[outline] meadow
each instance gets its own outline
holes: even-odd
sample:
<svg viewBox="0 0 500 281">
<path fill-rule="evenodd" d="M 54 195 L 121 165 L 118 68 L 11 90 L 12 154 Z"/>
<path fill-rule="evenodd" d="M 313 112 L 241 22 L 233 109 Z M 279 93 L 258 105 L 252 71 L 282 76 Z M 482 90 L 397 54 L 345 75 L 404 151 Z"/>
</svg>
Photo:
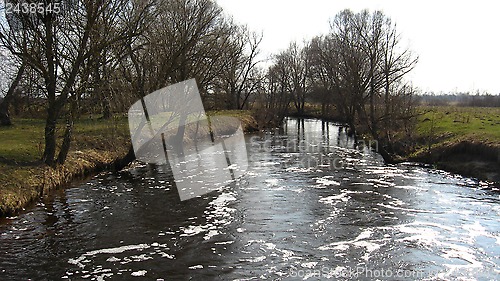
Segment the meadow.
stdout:
<svg viewBox="0 0 500 281">
<path fill-rule="evenodd" d="M 444 140 L 470 140 L 483 142 L 500 144 L 500 108 L 494 107 L 490 108 L 480 107 L 455 107 L 451 106 L 431 107 L 419 107 L 420 112 L 416 129 L 417 134 L 422 137 L 430 136 L 434 136 Z"/>
</svg>

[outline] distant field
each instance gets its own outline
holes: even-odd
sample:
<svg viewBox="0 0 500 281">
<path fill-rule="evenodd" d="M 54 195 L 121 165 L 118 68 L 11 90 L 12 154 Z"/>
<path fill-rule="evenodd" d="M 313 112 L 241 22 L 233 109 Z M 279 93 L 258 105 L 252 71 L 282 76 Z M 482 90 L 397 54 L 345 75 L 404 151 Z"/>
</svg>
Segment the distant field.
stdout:
<svg viewBox="0 0 500 281">
<path fill-rule="evenodd" d="M 433 135 L 439 138 L 463 140 L 467 139 L 472 140 L 490 143 L 500 143 L 500 108 L 459 107 L 454 107 L 449 106 L 445 107 L 422 107 L 419 109 L 422 114 L 419 118 L 417 129 L 417 133 L 421 136 Z"/>
</svg>

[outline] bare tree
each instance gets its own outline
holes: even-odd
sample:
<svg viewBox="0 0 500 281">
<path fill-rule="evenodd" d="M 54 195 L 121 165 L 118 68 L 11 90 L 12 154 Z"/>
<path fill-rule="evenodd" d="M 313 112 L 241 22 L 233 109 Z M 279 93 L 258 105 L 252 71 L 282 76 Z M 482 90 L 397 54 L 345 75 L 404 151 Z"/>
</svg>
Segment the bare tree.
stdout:
<svg viewBox="0 0 500 281">
<path fill-rule="evenodd" d="M 306 98 L 307 86 L 307 82 L 309 67 L 309 57 L 307 56 L 307 52 L 308 46 L 303 47 L 301 48 L 296 42 L 292 42 L 289 47 L 284 53 L 285 60 L 289 71 L 291 80 L 290 89 L 293 96 L 293 103 L 296 109 L 298 114 L 303 114 Z"/>
<path fill-rule="evenodd" d="M 96 1 L 83 0 L 70 2 L 74 5 L 65 6 L 58 12 L 51 10 L 46 13 L 31 14 L 27 13 L 20 13 L 15 16 L 20 21 L 21 29 L 16 29 L 10 20 L 10 25 L 1 25 L 0 30 L 0 41 L 10 52 L 24 61 L 42 77 L 44 82 L 44 89 L 47 100 L 47 114 L 45 128 L 45 147 L 42 159 L 46 164 L 64 163 L 69 145 L 71 136 L 72 122 L 68 120 L 62 147 L 56 162 L 56 130 L 58 119 L 70 99 L 72 99 L 79 82 L 79 76 L 83 68 L 90 58 L 105 46 L 118 38 L 109 38 L 96 44 L 89 44 L 93 33 L 113 11 L 118 12 L 120 7 L 127 6 L 130 2 L 126 0 L 100 0 Z"/>
<path fill-rule="evenodd" d="M 149 93 L 173 83 L 182 81 L 191 78 L 199 78 L 200 88 L 205 89 L 213 77 L 212 72 L 217 73 L 220 69 L 211 64 L 218 59 L 213 54 L 218 42 L 224 43 L 223 30 L 227 28 L 224 24 L 224 20 L 221 8 L 209 0 L 197 0 L 193 1 L 183 0 L 164 0 L 155 2 L 152 6 L 153 13 L 145 20 L 141 21 L 136 27 L 141 36 L 130 40 L 126 44 L 127 49 L 126 56 L 120 62 L 121 73 L 132 87 L 137 97 L 142 97 Z"/>
<path fill-rule="evenodd" d="M 282 84 L 292 96 L 297 113 L 303 112 L 303 106 L 307 97 L 306 93 L 319 95 L 322 102 L 322 110 L 324 115 L 327 104 L 333 104 L 349 126 L 351 133 L 356 137 L 356 130 L 369 134 L 380 143 L 379 151 L 387 162 L 392 161 L 391 133 L 413 123 L 408 120 L 413 118 L 412 94 L 415 90 L 404 81 L 405 75 L 413 69 L 418 59 L 414 57 L 410 50 L 401 44 L 395 26 L 388 17 L 378 11 L 371 13 L 365 10 L 359 13 L 354 13 L 348 9 L 336 14 L 331 23 L 329 34 L 323 37 L 317 37 L 301 48 L 292 43 L 287 51 L 281 53 L 272 68 L 275 72 L 282 64 L 287 66 L 281 69 L 288 74 Z"/>
<path fill-rule="evenodd" d="M 230 48 L 226 49 L 229 62 L 225 67 L 223 74 L 220 88 L 224 90 L 227 96 L 227 109 L 242 109 L 246 106 L 250 96 L 258 89 L 261 81 L 257 66 L 261 62 L 256 59 L 259 53 L 258 47 L 262 41 L 263 35 L 251 32 L 244 26 L 235 26 L 235 31 L 231 37 L 232 45 Z"/>
<path fill-rule="evenodd" d="M 291 81 L 291 75 L 288 68 L 287 55 L 283 52 L 275 56 L 273 64 L 268 68 L 261 91 L 259 95 L 257 113 L 256 115 L 260 126 L 265 127 L 274 127 L 279 125 L 288 114 L 290 105 L 293 99 Z"/>
<path fill-rule="evenodd" d="M 354 95 L 356 103 L 355 110 L 359 117 L 358 121 L 379 144 L 379 151 L 387 162 L 393 161 L 391 154 L 392 153 L 390 133 L 391 129 L 397 127 L 400 120 L 406 120 L 415 116 L 411 115 L 401 115 L 402 111 L 392 111 L 393 103 L 404 104 L 409 108 L 412 106 L 401 99 L 411 100 L 411 95 L 406 94 L 402 95 L 400 85 L 405 85 L 402 80 L 407 73 L 413 69 L 418 59 L 413 57 L 410 51 L 400 44 L 395 25 L 381 12 L 377 11 L 372 14 L 365 10 L 355 15 L 347 10 L 338 15 L 335 27 L 332 31 L 343 46 L 348 46 L 340 50 L 347 51 L 343 56 L 343 61 L 340 66 L 347 65 L 344 78 L 349 82 L 346 88 L 350 90 L 350 95 Z M 407 91 L 408 87 L 403 86 L 403 92 L 411 93 L 414 91 Z"/>
</svg>

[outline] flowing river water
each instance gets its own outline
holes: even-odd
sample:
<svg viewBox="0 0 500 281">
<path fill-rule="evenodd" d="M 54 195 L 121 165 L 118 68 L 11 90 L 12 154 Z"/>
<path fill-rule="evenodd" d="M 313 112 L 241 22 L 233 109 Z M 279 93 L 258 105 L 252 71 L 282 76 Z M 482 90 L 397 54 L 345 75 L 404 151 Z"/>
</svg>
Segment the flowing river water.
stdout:
<svg viewBox="0 0 500 281">
<path fill-rule="evenodd" d="M 500 191 L 490 184 L 411 164 L 385 165 L 379 155 L 365 148 L 354 148 L 354 141 L 347 136 L 340 126 L 316 120 L 289 119 L 282 130 L 246 137 L 250 168 L 244 176 L 221 189 L 191 200 L 181 201 L 167 167 L 137 164 L 118 173 L 104 173 L 60 191 L 18 216 L 4 220 L 0 225 L 0 280 L 280 280 L 500 280 Z"/>
</svg>

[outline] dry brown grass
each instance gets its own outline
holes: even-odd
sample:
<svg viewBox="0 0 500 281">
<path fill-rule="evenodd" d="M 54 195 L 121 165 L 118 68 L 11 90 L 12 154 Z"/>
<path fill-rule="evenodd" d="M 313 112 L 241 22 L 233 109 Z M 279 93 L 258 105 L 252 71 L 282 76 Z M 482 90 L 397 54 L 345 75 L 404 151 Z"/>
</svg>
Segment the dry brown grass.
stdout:
<svg viewBox="0 0 500 281">
<path fill-rule="evenodd" d="M 38 160 L 41 154 L 40 144 L 43 139 L 43 121 L 29 119 L 13 120 L 17 125 L 13 127 L 0 129 L 0 216 L 9 216 L 17 213 L 42 196 L 49 194 L 52 190 L 68 185 L 73 181 L 96 173 L 114 165 L 116 161 L 125 157 L 130 149 L 130 136 L 127 119 L 122 117 L 109 120 L 78 120 L 75 124 L 74 139 L 65 164 L 52 168 L 42 164 Z M 246 111 L 224 111 L 220 112 L 208 112 L 211 116 L 222 115 L 236 117 L 241 120 L 244 131 L 252 131 L 255 127 L 255 121 L 250 112 Z"/>
</svg>

